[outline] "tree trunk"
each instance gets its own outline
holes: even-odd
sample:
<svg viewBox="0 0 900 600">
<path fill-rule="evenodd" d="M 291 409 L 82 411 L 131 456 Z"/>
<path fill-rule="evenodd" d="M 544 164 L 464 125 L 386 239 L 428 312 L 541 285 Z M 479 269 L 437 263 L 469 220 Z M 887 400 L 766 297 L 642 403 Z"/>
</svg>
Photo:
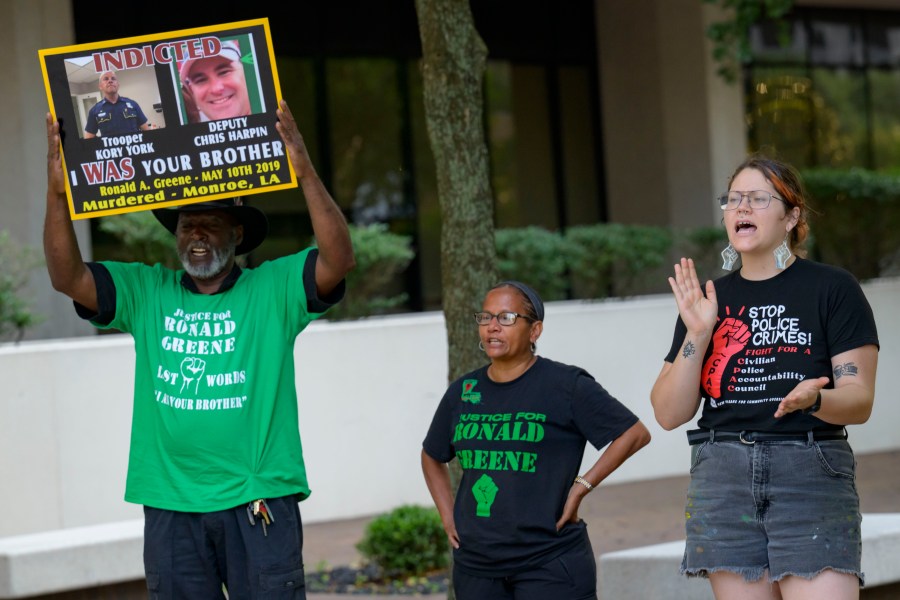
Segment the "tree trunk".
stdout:
<svg viewBox="0 0 900 600">
<path fill-rule="evenodd" d="M 451 381 L 487 361 L 478 347 L 478 337 L 472 314 L 480 308 L 483 297 L 496 278 L 492 196 L 489 178 L 488 153 L 484 135 L 482 87 L 487 51 L 475 28 L 468 0 L 415 0 L 422 44 L 425 112 L 429 138 L 436 165 L 439 199 L 442 212 L 441 253 L 443 301 L 449 344 L 449 377 Z"/>
<path fill-rule="evenodd" d="M 415 0 L 423 52 L 423 70 L 425 113 L 429 138 L 436 165 L 439 200 L 442 212 L 441 255 L 443 306 L 448 337 L 449 381 L 487 362 L 478 346 L 478 337 L 472 314 L 479 309 L 484 295 L 496 279 L 493 210 L 487 148 L 484 136 L 483 111 L 483 82 L 487 50 L 475 28 L 468 0 Z M 455 459 L 450 465 L 451 480 L 455 491 L 462 473 Z M 451 583 L 448 594 L 450 600 L 456 597 Z"/>
</svg>

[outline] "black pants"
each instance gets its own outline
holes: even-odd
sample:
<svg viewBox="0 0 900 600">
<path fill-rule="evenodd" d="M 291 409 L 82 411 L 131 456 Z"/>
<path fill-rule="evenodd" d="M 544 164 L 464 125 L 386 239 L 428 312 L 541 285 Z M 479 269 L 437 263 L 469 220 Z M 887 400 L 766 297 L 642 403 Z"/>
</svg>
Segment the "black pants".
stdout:
<svg viewBox="0 0 900 600">
<path fill-rule="evenodd" d="M 266 535 L 258 518 L 255 526 L 250 524 L 245 505 L 226 510 L 208 513 L 186 513 L 145 507 L 144 563 L 150 600 L 202 600 L 224 599 L 226 589 L 228 600 L 306 600 L 302 552 L 302 524 L 296 495 L 267 500 L 275 521 L 266 527 Z"/>
<path fill-rule="evenodd" d="M 560 556 L 534 569 L 529 569 L 511 576 L 494 578 L 474 576 L 464 573 L 454 566 L 453 580 L 457 600 L 596 600 L 596 589 L 597 583 L 596 560 L 588 537 L 585 532 L 583 541 Z"/>
</svg>

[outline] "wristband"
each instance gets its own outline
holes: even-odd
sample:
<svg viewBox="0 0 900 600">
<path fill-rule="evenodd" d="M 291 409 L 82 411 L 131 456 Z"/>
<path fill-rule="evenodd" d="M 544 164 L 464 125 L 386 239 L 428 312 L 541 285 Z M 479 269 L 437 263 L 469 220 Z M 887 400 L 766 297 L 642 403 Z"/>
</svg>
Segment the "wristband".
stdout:
<svg viewBox="0 0 900 600">
<path fill-rule="evenodd" d="M 576 476 L 574 480 L 574 482 L 578 483 L 584 486 L 589 491 L 591 491 L 594 487 L 595 486 L 591 484 L 585 479 L 580 476 Z"/>
<path fill-rule="evenodd" d="M 806 408 L 801 411 L 804 414 L 811 414 L 815 413 L 820 410 L 821 406 L 821 399 L 822 401 L 821 391 L 819 391 L 816 398 L 815 402 L 811 406 Z"/>
</svg>

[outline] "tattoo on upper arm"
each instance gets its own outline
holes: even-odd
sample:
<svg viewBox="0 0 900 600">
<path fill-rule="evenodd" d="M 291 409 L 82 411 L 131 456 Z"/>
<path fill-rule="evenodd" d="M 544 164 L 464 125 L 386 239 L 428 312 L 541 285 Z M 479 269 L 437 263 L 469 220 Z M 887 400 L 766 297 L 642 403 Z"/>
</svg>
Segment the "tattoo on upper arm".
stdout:
<svg viewBox="0 0 900 600">
<path fill-rule="evenodd" d="M 682 354 L 683 358 L 687 358 L 691 356 L 696 353 L 695 347 L 692 341 L 687 341 L 683 347 Z"/>
<path fill-rule="evenodd" d="M 850 376 L 856 376 L 858 373 L 858 367 L 852 362 L 848 362 L 834 367 L 833 370 L 835 381 L 845 375 Z"/>
</svg>

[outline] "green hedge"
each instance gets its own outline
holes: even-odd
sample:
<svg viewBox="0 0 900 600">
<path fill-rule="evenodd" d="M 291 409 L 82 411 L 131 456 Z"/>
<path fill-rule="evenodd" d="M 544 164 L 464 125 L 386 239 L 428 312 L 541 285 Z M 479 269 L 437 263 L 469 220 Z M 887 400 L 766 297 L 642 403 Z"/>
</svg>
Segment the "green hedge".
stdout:
<svg viewBox="0 0 900 600">
<path fill-rule="evenodd" d="M 328 318 L 334 320 L 359 318 L 387 312 L 404 303 L 408 299 L 405 292 L 392 293 L 391 285 L 396 283 L 396 276 L 403 272 L 411 262 L 415 255 L 411 247 L 412 240 L 410 236 L 391 233 L 385 224 L 378 223 L 366 226 L 349 225 L 351 239 L 357 266 L 346 278 L 346 294 L 343 300 L 327 314 Z"/>
<path fill-rule="evenodd" d="M 332 320 L 353 319 L 388 312 L 407 300 L 406 293 L 392 291 L 391 286 L 396 283 L 396 276 L 406 268 L 414 257 L 411 237 L 393 233 L 383 224 L 363 226 L 351 224 L 349 228 L 358 267 L 348 275 L 346 297 L 326 315 Z M 112 237 L 117 243 L 109 246 L 110 260 L 137 261 L 152 264 L 159 262 L 173 269 L 181 268 L 174 246 L 174 237 L 161 226 L 149 211 L 139 211 L 99 219 L 99 229 Z M 238 263 L 243 265 L 243 257 L 237 257 Z"/>
<path fill-rule="evenodd" d="M 495 230 L 499 276 L 529 282 L 547 301 L 571 298 L 587 299 L 669 292 L 667 278 L 672 272 L 672 261 L 683 255 L 693 257 L 702 280 L 722 276 L 720 252 L 728 242 L 722 226 L 677 230 L 656 226 L 606 223 L 571 227 L 563 234 L 535 226 Z M 862 170 L 810 169 L 801 173 L 810 197 L 811 236 L 807 245 L 810 258 L 845 268 L 861 280 L 900 274 L 900 175 Z M 347 297 L 327 315 L 332 319 L 350 319 L 396 311 L 407 300 L 399 277 L 414 259 L 411 236 L 392 233 L 384 224 L 361 226 L 349 225 L 358 267 L 347 278 Z M 177 267 L 170 235 L 157 225 L 148 211 L 101 219 L 101 229 L 120 240 L 121 260 L 161 261 Z"/>
<path fill-rule="evenodd" d="M 859 169 L 810 169 L 801 172 L 810 200 L 811 215 L 810 258 L 845 268 L 861 280 L 900 273 L 900 174 L 883 173 Z"/>
<path fill-rule="evenodd" d="M 660 276 L 657 270 L 665 265 L 673 242 L 673 235 L 668 229 L 654 226 L 603 223 L 591 225 L 576 226 L 567 230 L 564 236 L 569 243 L 567 260 L 572 282 L 573 296 L 581 298 L 601 298 L 609 296 L 627 296 L 654 291 Z"/>
<path fill-rule="evenodd" d="M 545 301 L 566 299 L 568 286 L 565 276 L 566 258 L 570 253 L 565 239 L 558 233 L 534 226 L 521 228 L 499 229 L 495 231 L 495 242 L 497 254 L 497 269 L 501 279 L 512 279 L 526 282 L 537 290 Z"/>
</svg>

